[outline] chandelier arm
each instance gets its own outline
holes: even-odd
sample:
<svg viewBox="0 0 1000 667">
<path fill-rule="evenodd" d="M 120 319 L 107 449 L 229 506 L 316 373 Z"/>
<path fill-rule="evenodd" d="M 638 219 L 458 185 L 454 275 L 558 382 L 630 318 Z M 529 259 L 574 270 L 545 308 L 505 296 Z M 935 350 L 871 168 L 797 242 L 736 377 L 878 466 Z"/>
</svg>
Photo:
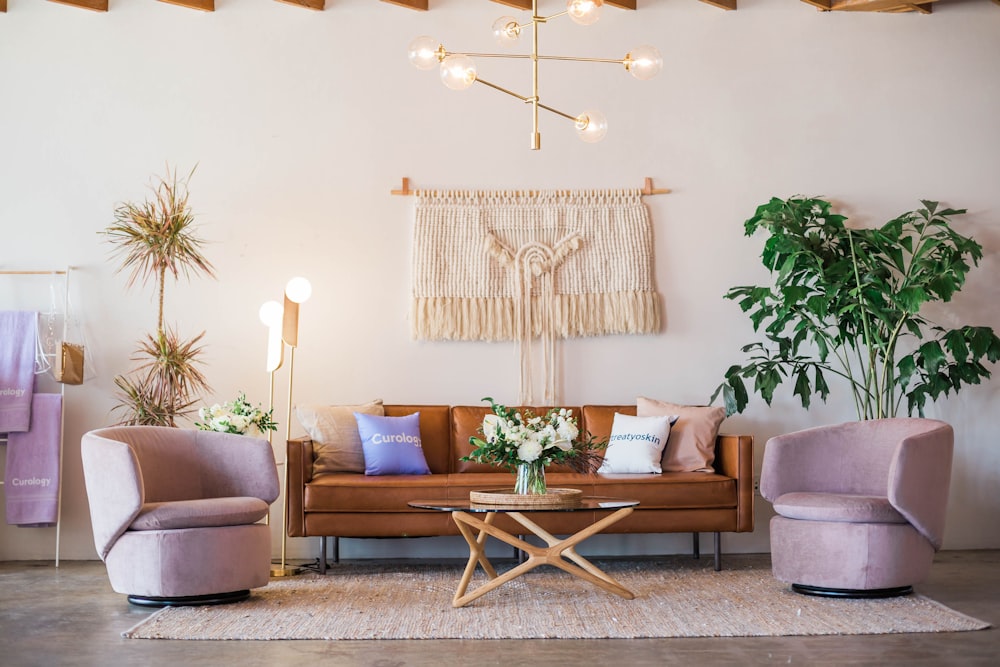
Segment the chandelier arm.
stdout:
<svg viewBox="0 0 1000 667">
<path fill-rule="evenodd" d="M 551 15 L 545 17 L 537 16 L 533 16 L 533 23 L 545 23 L 550 20 L 569 14 L 568 10 L 564 10 L 564 11 Z"/>
<path fill-rule="evenodd" d="M 476 83 L 480 83 L 486 86 L 516 98 L 526 103 L 533 102 L 532 98 L 518 94 L 503 87 L 478 77 L 475 80 Z M 578 121 L 578 117 L 563 112 L 559 110 L 544 104 L 538 102 L 538 107 L 545 110 L 575 122 Z"/>
<path fill-rule="evenodd" d="M 482 79 L 477 76 L 475 80 L 476 83 L 480 83 L 486 86 L 516 98 L 524 102 L 529 103 L 533 100 L 530 97 L 524 96 L 486 80 Z"/>
<path fill-rule="evenodd" d="M 538 107 L 545 110 L 575 122 L 579 122 L 579 117 L 568 114 L 543 104 L 538 103 Z"/>
<path fill-rule="evenodd" d="M 463 55 L 471 57 L 491 58 L 510 59 L 529 59 L 533 57 L 529 54 L 518 54 L 496 53 L 490 53 L 460 52 L 445 51 L 445 56 L 456 55 Z"/>
<path fill-rule="evenodd" d="M 583 57 L 555 56 L 539 55 L 536 57 L 540 60 L 570 61 L 579 62 L 585 62 L 604 63 L 617 64 L 621 65 L 627 63 L 626 59 L 589 58 Z"/>
</svg>

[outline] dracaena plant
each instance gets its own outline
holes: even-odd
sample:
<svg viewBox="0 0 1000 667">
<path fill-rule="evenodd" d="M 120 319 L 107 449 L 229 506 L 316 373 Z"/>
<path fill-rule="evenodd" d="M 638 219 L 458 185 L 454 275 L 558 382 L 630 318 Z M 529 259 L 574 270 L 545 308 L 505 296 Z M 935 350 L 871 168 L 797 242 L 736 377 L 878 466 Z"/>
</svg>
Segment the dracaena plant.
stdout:
<svg viewBox="0 0 1000 667">
<path fill-rule="evenodd" d="M 771 285 L 748 285 L 731 288 L 724 297 L 736 301 L 765 339 L 742 347 L 748 360 L 730 367 L 711 400 L 722 394 L 728 414 L 745 410 L 749 400 L 748 382 L 769 406 L 776 390 L 785 380 L 793 384 L 793 393 L 807 409 L 814 394 L 825 400 L 830 392 L 829 376 L 839 376 L 849 385 L 859 420 L 896 416 L 905 404 L 906 413 L 923 415 L 928 402 L 991 376 L 985 362 L 996 362 L 1000 355 L 1000 340 L 988 326 L 965 326 L 949 329 L 934 323 L 922 311 L 928 302 L 948 302 L 964 285 L 968 271 L 982 258 L 982 246 L 952 229 L 951 218 L 966 211 L 939 207 L 938 202 L 922 201 L 922 208 L 907 212 L 877 228 L 853 229 L 845 226 L 846 217 L 834 213 L 828 201 L 802 197 L 785 200 L 774 198 L 757 208 L 755 215 L 744 223 L 747 237 L 759 231 L 768 233 L 761 260 L 774 278 Z"/>
<path fill-rule="evenodd" d="M 208 389 L 205 377 L 198 368 L 203 332 L 187 340 L 164 324 L 164 296 L 168 275 L 175 279 L 201 273 L 214 278 L 214 269 L 201 252 L 203 241 L 193 232 L 194 216 L 188 202 L 187 179 L 180 179 L 169 170 L 152 188 L 153 196 L 143 202 L 118 204 L 114 213 L 115 222 L 102 232 L 115 247 L 113 252 L 123 260 L 118 271 L 130 271 L 126 287 L 154 282 L 158 299 L 158 314 L 156 331 L 141 342 L 131 360 L 140 362 L 131 374 L 116 376 L 119 404 L 114 408 L 122 415 L 119 423 L 175 426 L 177 418 L 193 412 L 197 394 Z"/>
</svg>

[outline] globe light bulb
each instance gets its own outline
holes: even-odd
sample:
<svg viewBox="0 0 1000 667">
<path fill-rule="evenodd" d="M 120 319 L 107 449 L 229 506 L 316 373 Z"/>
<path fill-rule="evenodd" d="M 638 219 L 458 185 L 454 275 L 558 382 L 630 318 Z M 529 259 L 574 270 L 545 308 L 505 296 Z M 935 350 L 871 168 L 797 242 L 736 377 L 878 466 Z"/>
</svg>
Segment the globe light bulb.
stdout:
<svg viewBox="0 0 1000 667">
<path fill-rule="evenodd" d="M 273 327 L 281 324 L 283 315 L 283 307 L 279 302 L 273 300 L 263 303 L 259 310 L 259 317 L 261 322 L 268 327 Z"/>
<path fill-rule="evenodd" d="M 436 39 L 429 36 L 418 36 L 409 44 L 408 51 L 408 57 L 411 63 L 420 70 L 430 70 L 437 66 L 440 61 L 439 54 L 442 48 Z"/>
<path fill-rule="evenodd" d="M 600 15 L 600 9 L 603 4 L 603 0 L 567 0 L 566 6 L 568 14 L 573 21 L 581 25 L 591 25 L 599 19 Z"/>
<path fill-rule="evenodd" d="M 300 277 L 294 277 L 286 284 L 285 294 L 291 302 L 302 304 L 310 298 L 312 290 L 311 284 L 306 278 Z"/>
<path fill-rule="evenodd" d="M 580 114 L 576 119 L 575 125 L 577 134 L 580 139 L 587 143 L 596 143 L 602 140 L 607 133 L 608 127 L 607 120 L 602 112 L 594 110 L 587 110 Z"/>
<path fill-rule="evenodd" d="M 516 19 L 510 16 L 502 16 L 495 21 L 492 26 L 492 33 L 496 42 L 502 46 L 510 46 L 518 41 L 521 31 L 520 27 Z"/>
<path fill-rule="evenodd" d="M 474 61 L 469 56 L 458 54 L 447 56 L 441 63 L 440 68 L 442 82 L 449 88 L 453 90 L 464 90 L 470 87 L 476 81 L 476 69 Z"/>
<path fill-rule="evenodd" d="M 626 69 L 635 78 L 641 80 L 647 80 L 652 78 L 658 74 L 661 70 L 663 65 L 663 60 L 661 54 L 655 47 L 648 45 L 643 45 L 633 49 L 626 57 L 624 61 Z"/>
</svg>

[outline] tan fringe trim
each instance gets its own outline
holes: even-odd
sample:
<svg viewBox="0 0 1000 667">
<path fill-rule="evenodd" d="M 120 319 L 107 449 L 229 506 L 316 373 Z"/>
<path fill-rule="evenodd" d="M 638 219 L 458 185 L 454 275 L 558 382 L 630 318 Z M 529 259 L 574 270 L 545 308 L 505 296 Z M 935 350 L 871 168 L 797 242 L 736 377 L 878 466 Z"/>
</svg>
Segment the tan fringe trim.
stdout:
<svg viewBox="0 0 1000 667">
<path fill-rule="evenodd" d="M 556 295 L 553 299 L 552 323 L 557 337 L 562 338 L 625 334 L 648 334 L 660 331 L 660 308 L 658 295 L 654 292 L 631 292 L 633 293 Z M 438 340 L 515 341 L 515 298 L 478 298 L 474 299 L 439 297 L 414 298 L 411 318 L 413 335 L 417 339 Z M 542 315 L 540 302 L 532 301 L 532 337 L 541 337 Z"/>
</svg>

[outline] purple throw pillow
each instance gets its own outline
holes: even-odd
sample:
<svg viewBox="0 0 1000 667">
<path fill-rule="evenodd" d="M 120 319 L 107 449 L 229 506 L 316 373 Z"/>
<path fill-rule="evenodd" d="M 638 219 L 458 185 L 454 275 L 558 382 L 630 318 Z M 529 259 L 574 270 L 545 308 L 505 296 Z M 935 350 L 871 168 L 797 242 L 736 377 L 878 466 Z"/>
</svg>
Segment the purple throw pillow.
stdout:
<svg viewBox="0 0 1000 667">
<path fill-rule="evenodd" d="M 419 425 L 419 412 L 400 417 L 370 415 L 354 412 L 356 419 L 364 453 L 366 475 L 393 475 L 402 474 L 425 475 L 430 473 L 422 448 Z"/>
</svg>

